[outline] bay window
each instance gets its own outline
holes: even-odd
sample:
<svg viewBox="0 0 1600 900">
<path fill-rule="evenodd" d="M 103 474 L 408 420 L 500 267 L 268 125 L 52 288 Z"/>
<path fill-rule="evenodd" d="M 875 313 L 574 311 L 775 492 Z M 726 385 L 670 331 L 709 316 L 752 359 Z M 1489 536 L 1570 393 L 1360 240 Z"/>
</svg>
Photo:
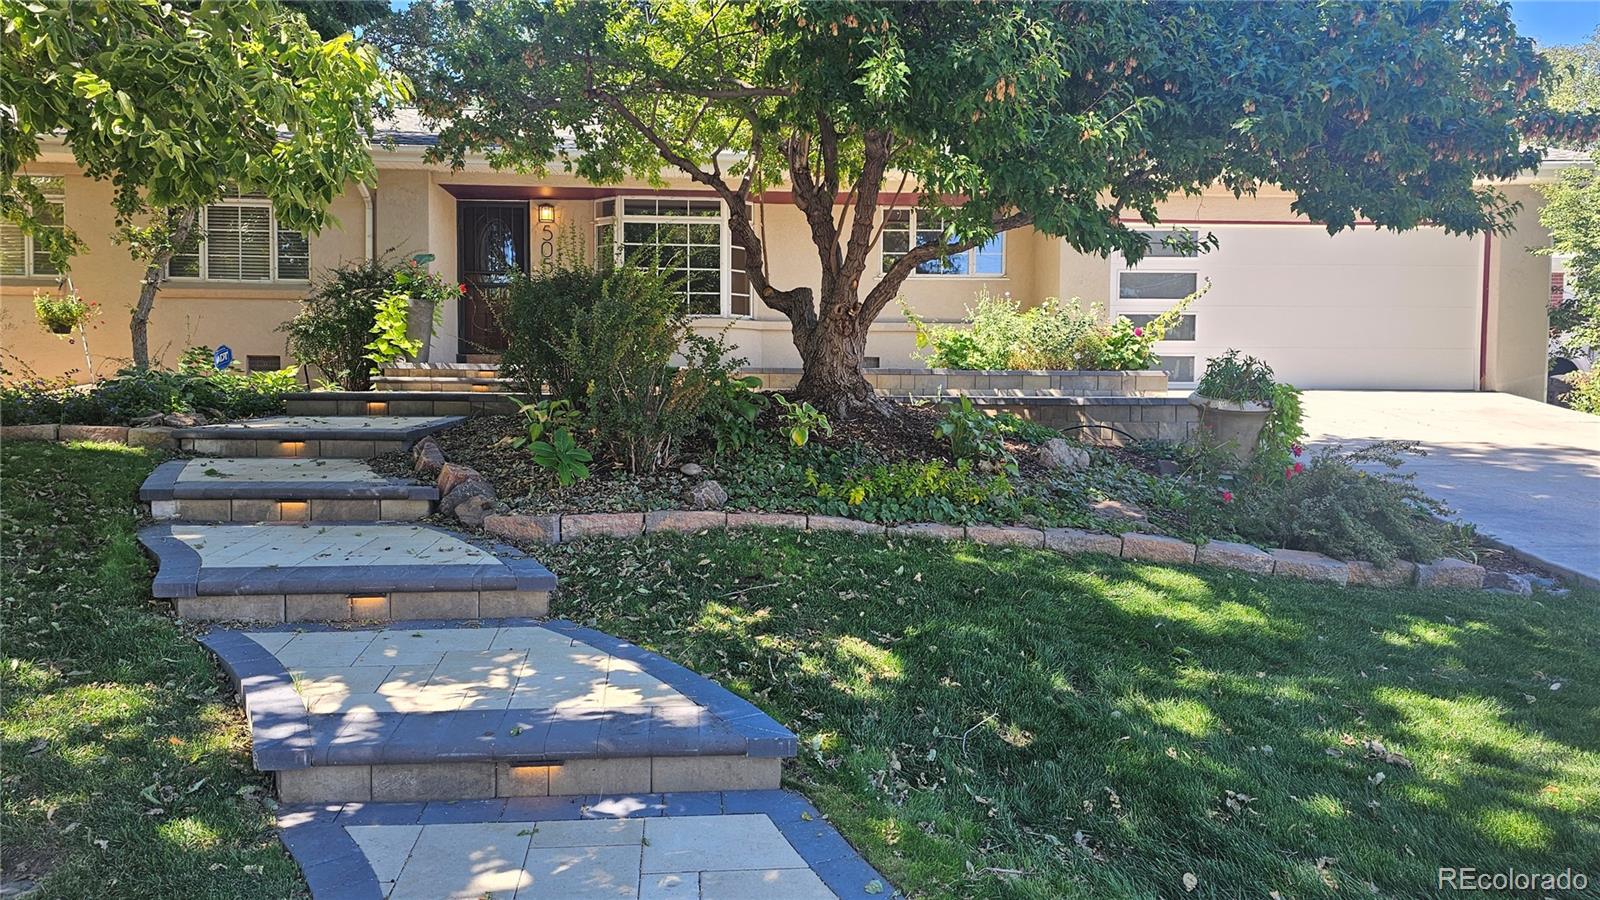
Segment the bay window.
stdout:
<svg viewBox="0 0 1600 900">
<path fill-rule="evenodd" d="M 599 260 L 651 265 L 667 273 L 669 285 L 682 294 L 690 315 L 750 315 L 750 290 L 746 270 L 745 249 L 731 238 L 721 201 L 664 197 L 604 198 L 596 203 L 596 244 Z"/>
</svg>

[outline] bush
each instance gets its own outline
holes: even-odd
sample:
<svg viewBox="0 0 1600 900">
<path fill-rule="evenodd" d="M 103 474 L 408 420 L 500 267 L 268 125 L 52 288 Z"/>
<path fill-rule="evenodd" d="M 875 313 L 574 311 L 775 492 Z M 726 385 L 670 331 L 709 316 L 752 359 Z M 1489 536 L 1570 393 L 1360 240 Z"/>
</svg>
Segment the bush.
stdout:
<svg viewBox="0 0 1600 900">
<path fill-rule="evenodd" d="M 535 396 L 547 391 L 554 397 L 580 406 L 585 395 L 585 383 L 567 364 L 560 348 L 561 341 L 572 332 L 580 312 L 594 304 L 604 290 L 605 272 L 579 263 L 569 265 L 561 264 L 530 276 L 517 276 L 508 289 L 501 312 L 501 325 L 509 343 L 502 353 L 500 376 L 513 380 L 523 392 Z"/>
<path fill-rule="evenodd" d="M 214 419 L 234 419 L 281 413 L 284 407 L 282 395 L 297 389 L 295 368 L 271 372 L 244 373 L 230 370 L 194 373 L 129 369 L 86 390 L 61 381 L 35 380 L 10 383 L 0 389 L 0 420 L 7 424 L 52 424 L 125 425 L 144 416 L 171 413 L 198 413 Z"/>
<path fill-rule="evenodd" d="M 278 329 L 286 333 L 289 352 L 302 363 L 320 369 L 324 379 L 346 390 L 369 390 L 372 376 L 382 364 L 420 351 L 423 342 L 407 337 L 412 310 L 427 310 L 436 324 L 445 298 L 460 289 L 445 283 L 439 276 L 426 272 L 416 259 L 399 264 L 380 259 L 346 264 L 326 273 L 303 303 L 297 315 Z"/>
<path fill-rule="evenodd" d="M 1571 373 L 1562 377 L 1571 387 L 1564 397 L 1565 404 L 1572 409 L 1592 414 L 1600 415 L 1600 368 Z"/>
<path fill-rule="evenodd" d="M 1451 551 L 1461 552 L 1465 545 L 1463 529 L 1440 520 L 1449 509 L 1414 486 L 1409 476 L 1396 473 L 1407 453 L 1422 453 L 1412 443 L 1382 442 L 1350 450 L 1334 447 L 1317 454 L 1302 470 L 1259 476 L 1261 480 L 1240 490 L 1238 499 L 1223 507 L 1225 520 L 1235 533 L 1261 545 L 1316 551 L 1341 559 L 1360 559 L 1383 565 L 1400 558 L 1427 563 Z"/>
</svg>

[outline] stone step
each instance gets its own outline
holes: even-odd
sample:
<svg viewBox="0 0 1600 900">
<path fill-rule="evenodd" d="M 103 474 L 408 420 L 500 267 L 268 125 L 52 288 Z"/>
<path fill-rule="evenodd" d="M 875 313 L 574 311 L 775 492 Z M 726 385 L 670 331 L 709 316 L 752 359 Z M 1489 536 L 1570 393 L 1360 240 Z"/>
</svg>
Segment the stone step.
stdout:
<svg viewBox="0 0 1600 900">
<path fill-rule="evenodd" d="M 495 378 L 484 378 L 430 375 L 408 375 L 404 376 L 379 376 L 373 379 L 373 385 L 376 390 L 448 391 L 476 393 L 510 392 L 514 386 L 510 380 Z"/>
<path fill-rule="evenodd" d="M 140 500 L 147 504 L 153 519 L 209 522 L 352 521 L 410 521 L 431 515 L 440 495 L 436 486 L 377 475 L 364 461 L 349 459 L 245 458 L 207 458 L 168 461 L 157 467 L 140 488 Z"/>
<path fill-rule="evenodd" d="M 553 900 L 580 897 L 693 898 L 697 900 L 817 900 L 900 896 L 809 803 L 799 795 L 778 789 L 419 803 L 357 803 L 281 806 L 276 814 L 282 840 L 304 872 L 314 898 L 507 898 Z"/>
<path fill-rule="evenodd" d="M 448 429 L 465 421 L 463 416 L 414 416 L 380 415 L 331 416 L 285 415 L 177 429 L 170 435 L 179 442 L 180 450 L 200 455 L 237 457 L 366 458 L 407 449 L 421 437 Z"/>
<path fill-rule="evenodd" d="M 568 622 L 513 618 L 474 621 L 421 621 L 358 629 L 284 626 L 250 630 L 214 629 L 202 638 L 235 680 L 251 724 L 255 766 L 275 775 L 282 802 L 413 802 L 626 793 L 777 788 L 783 759 L 796 753 L 795 736 L 758 708 L 702 676 L 632 644 Z"/>
<path fill-rule="evenodd" d="M 517 401 L 524 395 L 505 392 L 399 390 L 395 391 L 327 391 L 290 393 L 284 397 L 288 414 L 298 416 L 417 416 L 423 417 L 513 414 L 518 411 Z"/>
<path fill-rule="evenodd" d="M 139 540 L 160 563 L 152 590 L 155 597 L 172 601 L 180 618 L 209 621 L 294 622 L 411 619 L 464 619 L 500 616 L 545 615 L 555 575 L 514 547 L 486 542 L 469 542 L 465 537 L 431 525 L 391 523 L 317 525 L 284 522 L 260 524 L 167 524 L 148 526 L 139 532 Z"/>
</svg>

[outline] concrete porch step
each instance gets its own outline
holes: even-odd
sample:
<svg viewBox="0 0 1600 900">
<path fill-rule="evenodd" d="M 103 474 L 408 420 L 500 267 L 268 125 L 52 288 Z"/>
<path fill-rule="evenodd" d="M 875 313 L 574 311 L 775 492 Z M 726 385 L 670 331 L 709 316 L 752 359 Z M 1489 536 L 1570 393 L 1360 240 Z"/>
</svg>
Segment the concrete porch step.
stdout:
<svg viewBox="0 0 1600 900">
<path fill-rule="evenodd" d="M 580 897 L 692 898 L 696 900 L 820 900 L 899 896 L 804 797 L 783 790 L 604 795 L 431 803 L 356 803 L 282 806 L 277 813 L 282 840 L 303 870 L 314 898 L 429 898 L 550 900 Z"/>
<path fill-rule="evenodd" d="M 142 528 L 138 538 L 160 563 L 151 591 L 156 598 L 171 599 L 180 618 L 210 621 L 306 622 L 437 618 L 449 619 L 546 614 L 555 575 L 514 547 L 486 542 L 470 542 L 462 536 L 431 525 L 392 523 L 350 524 L 301 524 L 283 522 L 259 524 L 164 524 Z"/>
<path fill-rule="evenodd" d="M 177 429 L 172 434 L 183 451 L 207 456 L 316 458 L 321 457 L 364 458 L 407 449 L 423 436 L 448 429 L 465 421 L 464 416 L 426 416 L 370 415 L 340 416 L 285 415 Z"/>
<path fill-rule="evenodd" d="M 505 392 L 410 390 L 385 390 L 381 391 L 323 391 L 285 394 L 287 413 L 297 416 L 412 416 L 425 417 L 512 414 L 518 411 L 516 403 L 523 395 Z"/>
<path fill-rule="evenodd" d="M 201 641 L 217 655 L 240 691 L 252 730 L 255 766 L 275 775 L 283 802 L 401 802 L 764 788 L 778 787 L 782 759 L 795 754 L 795 736 L 756 707 L 702 676 L 620 639 L 566 622 L 516 618 L 473 621 L 422 621 L 346 630 L 323 626 L 210 631 Z"/>
</svg>

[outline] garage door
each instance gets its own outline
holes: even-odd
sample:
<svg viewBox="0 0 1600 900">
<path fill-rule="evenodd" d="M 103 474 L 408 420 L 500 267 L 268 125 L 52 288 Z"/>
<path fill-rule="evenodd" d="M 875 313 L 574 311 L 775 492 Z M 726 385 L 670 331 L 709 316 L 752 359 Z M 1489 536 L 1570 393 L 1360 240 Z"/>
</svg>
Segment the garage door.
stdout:
<svg viewBox="0 0 1600 900">
<path fill-rule="evenodd" d="M 1268 361 L 1280 378 L 1303 388 L 1474 389 L 1477 385 L 1483 239 L 1453 237 L 1432 228 L 1397 234 L 1367 227 L 1331 237 L 1320 227 L 1305 225 L 1219 225 L 1173 223 L 1218 238 L 1217 248 L 1194 257 L 1166 247 L 1131 269 L 1114 265 L 1110 295 L 1114 312 L 1142 324 L 1209 279 L 1211 288 L 1157 347 L 1175 388 L 1190 385 L 1203 372 L 1206 359 L 1232 347 Z"/>
</svg>

